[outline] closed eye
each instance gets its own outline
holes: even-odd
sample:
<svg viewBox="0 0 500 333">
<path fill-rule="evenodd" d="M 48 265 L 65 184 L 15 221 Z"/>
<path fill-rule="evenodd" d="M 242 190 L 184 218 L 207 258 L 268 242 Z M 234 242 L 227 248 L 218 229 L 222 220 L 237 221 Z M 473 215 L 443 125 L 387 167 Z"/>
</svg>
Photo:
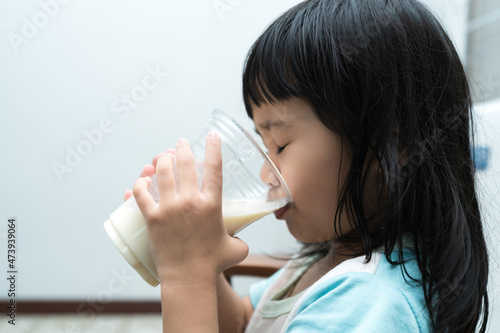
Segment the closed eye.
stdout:
<svg viewBox="0 0 500 333">
<path fill-rule="evenodd" d="M 283 153 L 281 152 L 285 149 L 286 145 L 281 147 L 278 146 L 278 150 L 277 151 L 278 154 Z"/>
</svg>

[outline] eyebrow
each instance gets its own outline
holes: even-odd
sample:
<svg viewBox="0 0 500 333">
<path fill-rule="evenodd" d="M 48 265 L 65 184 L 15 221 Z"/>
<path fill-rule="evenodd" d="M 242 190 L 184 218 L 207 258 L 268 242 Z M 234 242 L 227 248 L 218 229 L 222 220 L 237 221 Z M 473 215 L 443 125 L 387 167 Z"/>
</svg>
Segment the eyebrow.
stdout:
<svg viewBox="0 0 500 333">
<path fill-rule="evenodd" d="M 271 120 L 260 125 L 257 127 L 260 127 L 262 131 L 268 132 L 272 129 L 275 128 L 279 128 L 284 127 L 289 125 L 289 123 L 284 121 L 278 120 Z M 261 133 L 255 127 L 255 131 L 260 137 L 261 135 Z"/>
</svg>

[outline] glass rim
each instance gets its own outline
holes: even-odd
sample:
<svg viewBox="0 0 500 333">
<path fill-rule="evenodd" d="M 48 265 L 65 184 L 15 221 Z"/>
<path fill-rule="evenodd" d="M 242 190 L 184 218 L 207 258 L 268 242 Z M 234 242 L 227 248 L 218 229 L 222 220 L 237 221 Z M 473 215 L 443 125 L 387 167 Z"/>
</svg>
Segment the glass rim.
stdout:
<svg viewBox="0 0 500 333">
<path fill-rule="evenodd" d="M 293 199 L 289 190 L 288 186 L 285 181 L 283 177 L 275 165 L 264 150 L 261 147 L 251 134 L 243 127 L 232 117 L 222 110 L 215 107 L 212 112 L 212 116 L 221 116 L 226 118 L 232 122 L 232 124 L 236 126 L 245 136 L 257 149 L 264 159 L 268 164 L 274 174 L 277 178 L 284 190 L 289 204 L 293 202 Z"/>
</svg>

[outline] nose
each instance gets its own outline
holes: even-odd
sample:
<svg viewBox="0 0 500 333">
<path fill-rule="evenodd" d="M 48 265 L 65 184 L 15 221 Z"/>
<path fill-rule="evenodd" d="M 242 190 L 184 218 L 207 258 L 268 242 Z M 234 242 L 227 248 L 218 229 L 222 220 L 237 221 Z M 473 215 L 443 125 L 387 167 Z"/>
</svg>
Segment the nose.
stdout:
<svg viewBox="0 0 500 333">
<path fill-rule="evenodd" d="M 277 175 L 273 171 L 273 169 L 269 163 L 265 161 L 262 166 L 260 172 L 260 177 L 263 183 L 268 186 L 268 191 L 266 197 L 266 201 L 272 202 L 275 201 L 280 201 L 285 198 L 287 198 L 287 203 L 291 202 L 291 199 L 285 185 L 281 183 Z"/>
<path fill-rule="evenodd" d="M 271 187 L 276 187 L 280 186 L 280 183 L 267 161 L 265 161 L 262 166 L 260 172 L 260 177 L 262 181 L 262 182 Z"/>
</svg>

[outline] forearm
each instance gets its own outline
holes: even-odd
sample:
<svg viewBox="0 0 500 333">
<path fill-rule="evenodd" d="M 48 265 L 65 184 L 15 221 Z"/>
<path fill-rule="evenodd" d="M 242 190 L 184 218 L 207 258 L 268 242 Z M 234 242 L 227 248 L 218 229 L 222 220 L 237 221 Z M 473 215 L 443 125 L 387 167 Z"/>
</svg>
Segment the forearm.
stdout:
<svg viewBox="0 0 500 333">
<path fill-rule="evenodd" d="M 217 293 L 215 284 L 185 285 L 170 286 L 166 284 L 161 286 L 161 297 L 163 324 L 163 332 L 187 332 L 214 333 L 219 332 L 218 328 L 217 309 Z"/>
<path fill-rule="evenodd" d="M 224 333 L 232 333 L 234 332 L 239 333 L 244 331 L 253 312 L 253 310 L 249 298 L 242 299 L 232 288 L 222 273 L 220 274 L 217 285 L 218 312 L 219 332 Z"/>
</svg>

